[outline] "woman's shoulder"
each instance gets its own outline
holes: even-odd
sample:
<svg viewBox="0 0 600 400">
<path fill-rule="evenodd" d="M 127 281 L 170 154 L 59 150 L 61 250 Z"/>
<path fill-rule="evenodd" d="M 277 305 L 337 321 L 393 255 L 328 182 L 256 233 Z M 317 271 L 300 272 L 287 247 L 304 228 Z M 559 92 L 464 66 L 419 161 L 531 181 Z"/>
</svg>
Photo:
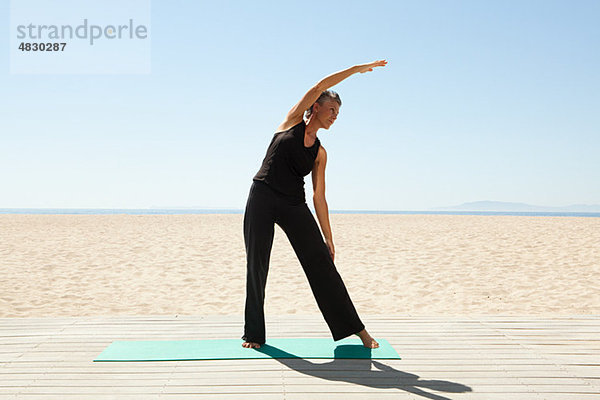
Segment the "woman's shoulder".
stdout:
<svg viewBox="0 0 600 400">
<path fill-rule="evenodd" d="M 327 159 L 327 153 L 324 147 L 319 143 L 319 147 L 318 151 L 317 156 L 316 158 L 320 161 L 326 161 Z"/>
<path fill-rule="evenodd" d="M 278 133 L 292 130 L 294 129 L 301 126 L 305 126 L 305 122 L 303 118 L 301 118 L 300 121 L 289 121 L 287 120 L 281 123 L 275 132 Z"/>
</svg>

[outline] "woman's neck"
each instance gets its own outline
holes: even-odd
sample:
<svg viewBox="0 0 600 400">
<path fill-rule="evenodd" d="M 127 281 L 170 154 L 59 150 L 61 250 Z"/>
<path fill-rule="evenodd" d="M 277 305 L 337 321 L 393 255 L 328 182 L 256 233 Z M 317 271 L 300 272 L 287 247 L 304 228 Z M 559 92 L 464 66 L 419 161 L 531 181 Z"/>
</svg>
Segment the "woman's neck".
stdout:
<svg viewBox="0 0 600 400">
<path fill-rule="evenodd" d="M 305 136 L 306 135 L 310 137 L 316 137 L 317 131 L 322 127 L 318 126 L 318 121 L 311 119 L 310 118 L 306 124 L 305 132 Z"/>
</svg>

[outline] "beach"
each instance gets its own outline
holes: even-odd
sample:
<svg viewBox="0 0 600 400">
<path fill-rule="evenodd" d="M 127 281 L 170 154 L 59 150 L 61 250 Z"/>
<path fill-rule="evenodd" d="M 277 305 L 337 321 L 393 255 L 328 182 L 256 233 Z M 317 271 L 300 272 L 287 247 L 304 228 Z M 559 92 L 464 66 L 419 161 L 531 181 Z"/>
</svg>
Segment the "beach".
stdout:
<svg viewBox="0 0 600 400">
<path fill-rule="evenodd" d="M 523 315 L 542 316 L 600 314 L 600 218 L 499 216 L 359 214 L 331 214 L 330 218 L 336 247 L 335 264 L 345 283 L 359 315 L 447 316 L 456 315 Z M 241 214 L 146 215 L 30 215 L 4 214 L 0 216 L 0 317 L 126 316 L 131 315 L 244 315 L 246 265 Z M 302 269 L 284 233 L 277 226 L 266 290 L 265 311 L 268 315 L 300 314 L 313 315 L 320 313 Z"/>
</svg>

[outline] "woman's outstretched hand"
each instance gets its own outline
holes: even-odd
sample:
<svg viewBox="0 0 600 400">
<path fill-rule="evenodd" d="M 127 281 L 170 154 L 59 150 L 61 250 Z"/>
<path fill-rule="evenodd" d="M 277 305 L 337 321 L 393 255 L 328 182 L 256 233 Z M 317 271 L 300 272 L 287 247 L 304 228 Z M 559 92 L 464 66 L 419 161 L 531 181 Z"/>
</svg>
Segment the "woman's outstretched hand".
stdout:
<svg viewBox="0 0 600 400">
<path fill-rule="evenodd" d="M 358 68 L 358 72 L 363 73 L 367 72 L 372 71 L 374 67 L 382 67 L 388 64 L 386 60 L 379 60 L 371 63 L 363 64 L 357 66 Z"/>
</svg>

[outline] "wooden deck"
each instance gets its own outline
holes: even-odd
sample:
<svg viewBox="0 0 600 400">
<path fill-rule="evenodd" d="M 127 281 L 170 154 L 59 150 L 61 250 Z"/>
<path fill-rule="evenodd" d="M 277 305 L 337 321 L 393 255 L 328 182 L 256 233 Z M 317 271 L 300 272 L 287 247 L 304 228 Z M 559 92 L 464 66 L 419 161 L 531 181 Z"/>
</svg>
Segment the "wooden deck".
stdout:
<svg viewBox="0 0 600 400">
<path fill-rule="evenodd" d="M 386 338 L 399 353 L 403 360 L 234 360 L 212 361 L 93 363 L 92 359 L 114 340 L 208 339 L 241 337 L 243 323 L 241 316 L 158 317 L 101 317 L 0 319 L 0 399 L 156 399 L 342 399 L 496 399 L 500 400 L 531 399 L 589 400 L 600 399 L 600 316 L 541 318 L 530 317 L 433 318 L 386 316 L 362 318 L 374 337 Z M 267 337 L 331 337 L 321 316 L 287 315 L 267 318 Z"/>
</svg>

